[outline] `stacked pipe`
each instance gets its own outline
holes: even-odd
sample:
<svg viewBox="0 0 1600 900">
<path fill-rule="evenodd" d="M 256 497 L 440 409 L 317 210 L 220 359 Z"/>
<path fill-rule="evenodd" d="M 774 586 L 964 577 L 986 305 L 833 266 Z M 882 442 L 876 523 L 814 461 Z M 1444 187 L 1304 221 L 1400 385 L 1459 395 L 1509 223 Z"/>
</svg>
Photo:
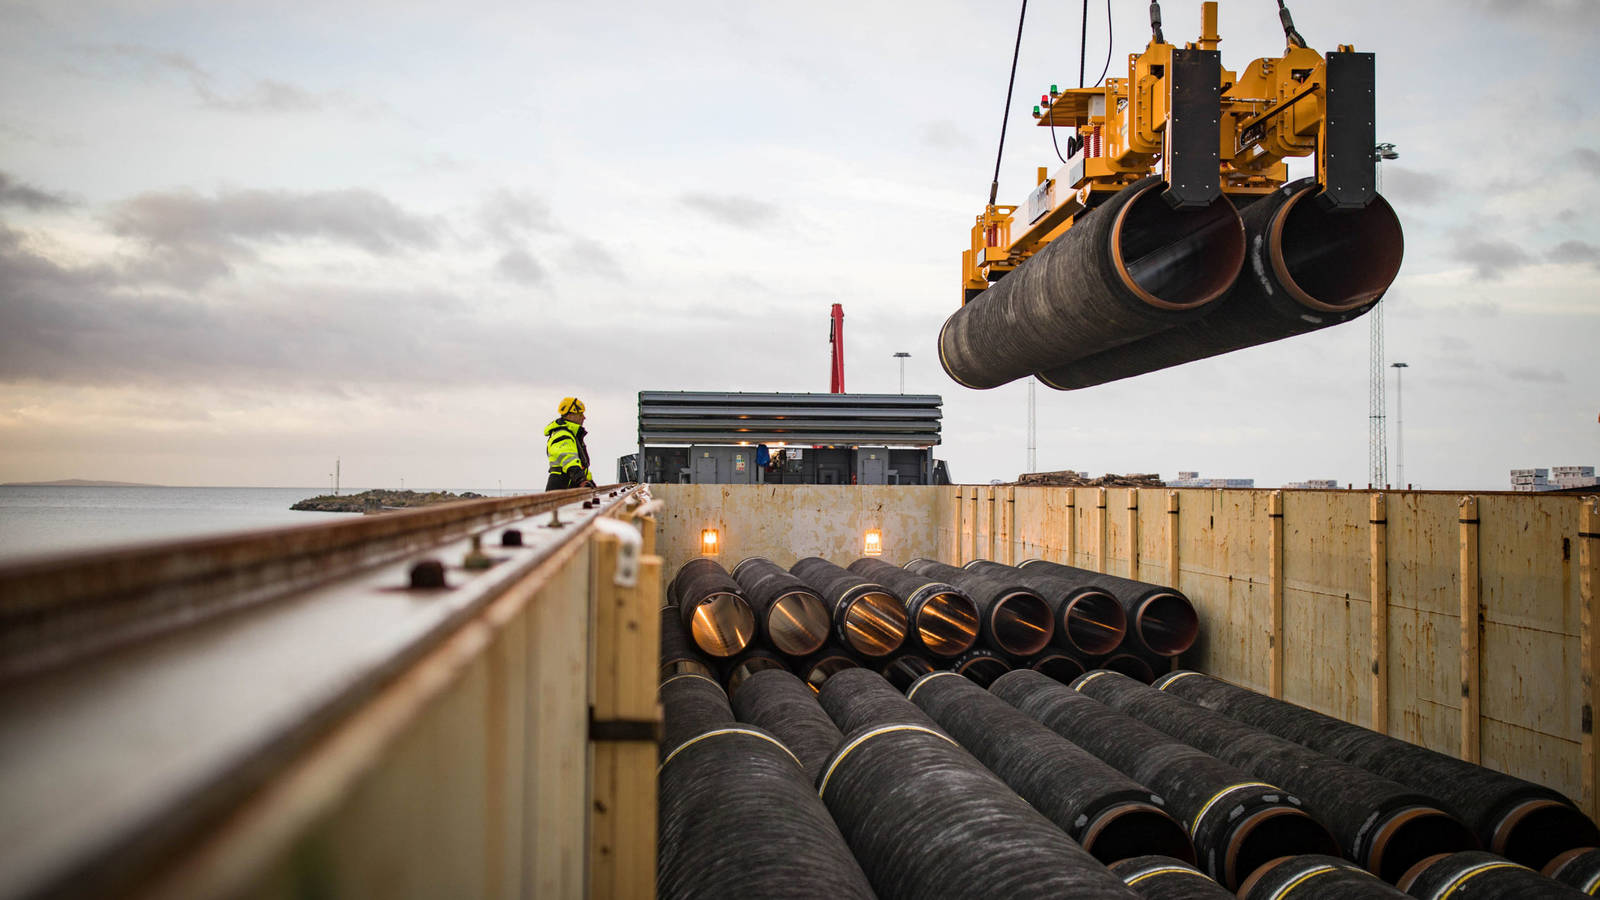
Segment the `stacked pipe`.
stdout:
<svg viewBox="0 0 1600 900">
<path fill-rule="evenodd" d="M 732 710 L 738 720 L 770 732 L 780 739 L 799 761 L 809 781 L 814 784 L 826 760 L 843 741 L 843 735 L 818 704 L 815 692 L 795 675 L 785 670 L 770 670 L 751 675 L 732 695 Z"/>
<path fill-rule="evenodd" d="M 1015 578 L 996 577 L 947 565 L 929 559 L 914 559 L 905 565 L 906 569 L 916 574 L 955 585 L 973 599 L 979 612 L 981 643 L 994 650 L 1014 657 L 1027 657 L 1042 651 L 1051 641 L 1055 629 L 1053 612 L 1040 595 Z"/>
<path fill-rule="evenodd" d="M 1101 760 L 1051 731 L 968 679 L 953 672 L 934 672 L 917 681 L 906 695 L 985 766 L 1099 860 L 1106 863 L 1136 856 L 1159 854 L 1193 863 L 1195 851 L 1185 830 L 1164 810 L 1162 799 Z"/>
<path fill-rule="evenodd" d="M 835 635 L 841 644 L 864 657 L 880 658 L 889 656 L 904 643 L 908 628 L 907 613 L 901 602 L 880 585 L 871 582 L 818 556 L 799 560 L 791 569 L 791 573 L 823 597 L 831 609 Z"/>
<path fill-rule="evenodd" d="M 845 734 L 845 741 L 824 767 L 817 789 L 879 896 L 886 898 L 967 897 L 1049 898 L 1064 897 L 1137 898 L 1120 880 L 959 746 L 926 716 L 874 672 L 853 670 L 832 677 L 817 698 Z"/>
<path fill-rule="evenodd" d="M 1402 878 L 1398 886 L 1409 895 L 1420 900 L 1441 900 L 1448 897 L 1457 900 L 1478 900 L 1482 898 L 1515 898 L 1519 900 L 1573 900 L 1587 896 L 1584 892 L 1545 877 L 1537 872 L 1499 856 L 1481 851 L 1466 851 L 1452 854 L 1442 854 L 1420 862 Z"/>
<path fill-rule="evenodd" d="M 1168 809 L 1186 824 L 1204 872 L 1234 891 L 1253 870 L 1279 856 L 1308 853 L 1338 854 L 1339 848 L 1333 837 L 1301 807 L 1300 800 L 1282 788 L 1256 780 L 1248 774 L 1032 670 L 1016 670 L 1001 677 L 989 688 L 994 694 L 1078 746 L 1085 749 L 1164 798 Z"/>
<path fill-rule="evenodd" d="M 1569 850 L 1553 858 L 1541 871 L 1545 876 L 1574 888 L 1587 895 L 1593 896 L 1600 892 L 1600 848 L 1587 847 Z"/>
<path fill-rule="evenodd" d="M 954 585 L 929 579 L 879 559 L 861 558 L 850 564 L 850 571 L 891 591 L 904 605 L 916 641 L 932 656 L 952 659 L 972 648 L 977 641 L 979 629 L 978 611 L 974 601 Z"/>
<path fill-rule="evenodd" d="M 762 557 L 750 557 L 737 564 L 731 573 L 752 609 L 762 637 L 775 651 L 791 657 L 804 657 L 819 650 L 828 638 L 830 621 L 828 609 L 819 595 L 793 575 L 770 560 Z"/>
<path fill-rule="evenodd" d="M 940 362 L 951 378 L 969 388 L 992 388 L 1040 371 L 1049 371 L 1199 318 L 1233 286 L 1245 258 L 1245 235 L 1240 216 L 1222 195 L 1202 210 L 1181 210 L 1170 207 L 1161 197 L 1165 185 L 1160 176 L 1149 176 L 1124 188 L 1076 220 L 1073 226 L 947 319 L 938 340 Z"/>
<path fill-rule="evenodd" d="M 668 602 L 678 607 L 682 625 L 696 646 L 707 655 L 720 659 L 733 657 L 748 646 L 755 633 L 756 617 L 742 594 L 739 584 L 715 560 L 697 557 L 681 567 L 668 589 Z"/>
<path fill-rule="evenodd" d="M 685 673 L 712 674 L 712 666 L 693 644 L 683 624 L 679 608 L 674 605 L 661 608 L 660 642 L 660 678 L 664 680 L 676 674 Z"/>
<path fill-rule="evenodd" d="M 968 571 L 1003 579 L 1013 579 L 1035 590 L 1052 608 L 1055 626 L 1053 641 L 1057 646 L 1079 655 L 1079 660 L 1107 656 L 1122 643 L 1127 630 L 1127 615 L 1117 599 L 1100 586 L 1034 567 L 1028 570 L 986 560 L 976 560 L 966 565 Z"/>
<path fill-rule="evenodd" d="M 1292 791 L 1305 801 L 1307 811 L 1330 830 L 1339 841 L 1346 856 L 1393 884 L 1418 861 L 1437 854 L 1476 849 L 1477 841 L 1466 826 L 1441 809 L 1433 797 L 1227 717 L 1115 673 L 1101 670 L 1084 675 L 1073 685 L 1076 690 L 1247 773 Z"/>
<path fill-rule="evenodd" d="M 760 729 L 737 724 L 719 685 L 704 676 L 682 673 L 660 686 L 667 731 L 659 772 L 657 895 L 665 900 L 694 897 L 815 896 L 872 899 L 874 892 L 794 755 L 776 737 Z"/>
<path fill-rule="evenodd" d="M 1173 587 L 1163 586 L 1037 559 L 1022 561 L 1017 568 L 1019 576 L 1049 576 L 1069 585 L 1100 590 L 1114 598 L 1126 615 L 1127 633 L 1132 640 L 1123 642 L 1122 649 L 1134 648 L 1155 658 L 1165 659 L 1177 656 L 1190 648 L 1198 635 L 1198 618 L 1193 605 L 1182 592 Z"/>
<path fill-rule="evenodd" d="M 1332 856 L 1309 854 L 1275 860 L 1260 868 L 1244 884 L 1238 893 L 1239 900 L 1369 900 L 1407 900 L 1408 895 L 1352 863 Z"/>
<path fill-rule="evenodd" d="M 1162 177 L 1151 176 L 1127 186 L 1079 217 L 1073 226 L 950 316 L 938 337 L 940 361 L 952 380 L 971 388 L 991 388 L 1034 373 L 1049 386 L 1064 390 L 1091 386 L 1313 331 L 1356 318 L 1372 308 L 1397 276 L 1403 253 L 1403 233 L 1392 208 L 1379 196 L 1360 211 L 1329 211 L 1316 201 L 1318 186 L 1310 179 L 1289 183 L 1263 198 L 1247 201 L 1242 218 L 1225 196 L 1201 210 L 1175 210 L 1161 201 Z"/>
<path fill-rule="evenodd" d="M 1600 829 L 1567 798 L 1554 790 L 1399 740 L 1196 672 L 1179 671 L 1156 680 L 1156 688 L 1418 790 L 1434 792 L 1445 809 L 1470 826 L 1488 851 L 1533 868 L 1542 868 L 1554 857 L 1573 848 L 1600 846 Z"/>
<path fill-rule="evenodd" d="M 1235 894 L 1222 887 L 1188 863 L 1174 858 L 1157 855 L 1145 855 L 1117 861 L 1109 864 L 1108 868 L 1145 900 L 1235 900 Z"/>
</svg>

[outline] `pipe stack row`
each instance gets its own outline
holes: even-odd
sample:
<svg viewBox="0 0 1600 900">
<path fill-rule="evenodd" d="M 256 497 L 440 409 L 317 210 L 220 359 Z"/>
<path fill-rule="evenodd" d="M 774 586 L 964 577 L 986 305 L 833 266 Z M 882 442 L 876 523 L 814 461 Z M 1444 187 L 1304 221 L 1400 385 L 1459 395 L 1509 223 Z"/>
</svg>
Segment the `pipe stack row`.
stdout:
<svg viewBox="0 0 1600 900">
<path fill-rule="evenodd" d="M 817 556 L 800 560 L 787 570 L 764 557 L 751 557 L 726 571 L 713 559 L 697 558 L 684 565 L 668 587 L 668 606 L 663 612 L 662 677 L 686 670 L 719 677 L 730 691 L 757 671 L 788 668 L 816 689 L 838 671 L 859 666 L 874 669 L 902 689 L 929 671 L 954 670 L 985 686 L 1010 670 L 1026 667 L 1067 683 L 1092 668 L 1109 668 L 1148 683 L 1196 640 L 1199 622 L 1191 602 L 1175 589 L 1035 559 L 1016 567 L 978 560 L 962 568 L 917 558 L 900 567 L 876 558 L 860 558 L 845 569 Z"/>
<path fill-rule="evenodd" d="M 1182 898 L 1511 897 L 1584 897 L 1600 882 L 1600 832 L 1567 798 L 1547 789 L 1339 722 L 1193 672 L 1173 672 L 1149 686 L 1110 670 L 1093 670 L 1067 685 L 1031 669 L 1008 671 L 986 687 L 953 671 L 930 671 L 901 691 L 878 673 L 858 667 L 840 671 L 814 689 L 784 667 L 752 672 L 728 693 L 703 673 L 670 674 L 661 689 L 668 722 L 663 759 L 694 742 L 725 741 L 721 784 L 703 779 L 686 788 L 665 764 L 661 773 L 663 797 L 702 797 L 690 811 L 678 800 L 662 806 L 662 896 L 806 896 L 810 888 L 776 867 L 740 862 L 753 818 L 726 812 L 733 802 L 798 803 L 810 811 L 787 837 L 762 830 L 760 839 L 821 853 L 837 879 L 838 846 L 815 817 L 818 798 L 873 893 L 881 897 L 1036 896 Z M 772 767 L 809 785 L 804 798 L 738 784 L 768 775 Z M 743 872 L 736 889 L 681 877 L 697 868 Z M 755 766 L 738 756 L 747 748 L 785 766 Z M 764 825 L 783 818 L 774 804 Z M 691 829 L 678 816 L 697 816 Z"/>
<path fill-rule="evenodd" d="M 937 339 L 940 360 L 949 377 L 968 388 L 991 388 L 1031 375 L 1061 391 L 1092 386 L 1324 328 L 1356 318 L 1374 307 L 1397 275 L 1403 254 L 1403 233 L 1394 211 L 1381 196 L 1359 211 L 1332 211 L 1316 202 L 1318 187 L 1312 178 L 1288 183 L 1267 195 L 1246 200 L 1221 196 L 1203 209 L 1174 209 L 1162 201 L 1162 176 L 1149 176 L 1125 187 L 1077 218 L 1073 226 L 950 316 Z"/>
</svg>

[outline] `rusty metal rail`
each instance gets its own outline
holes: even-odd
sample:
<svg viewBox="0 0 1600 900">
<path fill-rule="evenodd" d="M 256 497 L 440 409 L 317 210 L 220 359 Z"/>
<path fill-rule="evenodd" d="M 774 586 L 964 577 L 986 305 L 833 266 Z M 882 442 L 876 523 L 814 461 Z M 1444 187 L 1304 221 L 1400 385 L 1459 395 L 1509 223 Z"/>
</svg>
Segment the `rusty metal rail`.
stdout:
<svg viewBox="0 0 1600 900">
<path fill-rule="evenodd" d="M 380 769 L 378 748 L 471 666 L 480 667 L 503 626 L 543 597 L 572 607 L 573 663 L 553 677 L 575 696 L 544 729 L 573 731 L 579 761 L 596 704 L 596 674 L 588 647 L 609 625 L 593 620 L 592 599 L 639 562 L 639 533 L 620 557 L 615 527 L 599 528 L 595 522 L 640 505 L 639 489 L 611 487 L 461 503 L 364 519 L 27 563 L 0 569 L 0 847 L 0 898 L 142 894 L 178 896 L 234 893 L 262 876 L 264 860 L 285 858 L 300 829 L 344 799 L 360 774 Z M 478 702 L 482 733 L 457 736 L 492 780 L 529 761 L 506 759 L 496 742 L 549 742 L 529 725 L 510 737 L 495 711 Z M 526 893 L 510 882 L 535 872 L 515 843 L 496 836 L 479 872 L 491 893 Z M 507 690 L 539 698 L 538 663 L 518 658 L 521 680 L 490 672 L 486 696 L 503 708 Z M 515 798 L 474 800 L 507 822 L 531 818 L 501 808 Z M 654 591 L 658 563 L 644 556 L 649 590 Z M 548 884 L 584 884 L 581 868 Z M 583 858 L 583 806 L 576 806 L 580 864 Z M 597 540 L 608 541 L 609 555 L 589 552 Z M 539 651 L 516 643 L 525 658 Z"/>
</svg>

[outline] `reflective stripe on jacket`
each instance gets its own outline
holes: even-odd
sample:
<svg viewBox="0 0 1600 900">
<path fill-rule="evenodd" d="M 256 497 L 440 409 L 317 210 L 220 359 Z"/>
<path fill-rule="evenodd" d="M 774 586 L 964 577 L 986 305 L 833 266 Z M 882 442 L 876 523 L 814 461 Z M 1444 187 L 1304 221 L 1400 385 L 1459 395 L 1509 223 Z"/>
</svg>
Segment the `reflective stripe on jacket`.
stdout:
<svg viewBox="0 0 1600 900">
<path fill-rule="evenodd" d="M 583 439 L 587 431 L 579 424 L 560 418 L 546 426 L 547 452 L 550 473 L 564 473 L 577 466 L 582 475 L 577 481 L 593 480 L 588 465 L 588 454 Z"/>
</svg>

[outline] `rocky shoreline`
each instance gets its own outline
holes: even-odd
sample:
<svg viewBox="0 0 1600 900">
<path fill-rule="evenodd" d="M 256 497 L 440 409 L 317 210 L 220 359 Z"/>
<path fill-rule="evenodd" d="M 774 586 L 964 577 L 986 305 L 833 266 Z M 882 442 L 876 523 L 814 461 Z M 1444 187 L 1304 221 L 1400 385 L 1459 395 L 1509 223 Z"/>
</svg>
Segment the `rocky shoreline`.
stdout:
<svg viewBox="0 0 1600 900">
<path fill-rule="evenodd" d="M 333 512 L 376 512 L 426 506 L 463 500 L 482 499 L 487 495 L 469 491 L 458 494 L 446 491 L 423 492 L 374 489 L 352 494 L 321 495 L 297 502 L 291 506 L 291 510 Z"/>
</svg>

